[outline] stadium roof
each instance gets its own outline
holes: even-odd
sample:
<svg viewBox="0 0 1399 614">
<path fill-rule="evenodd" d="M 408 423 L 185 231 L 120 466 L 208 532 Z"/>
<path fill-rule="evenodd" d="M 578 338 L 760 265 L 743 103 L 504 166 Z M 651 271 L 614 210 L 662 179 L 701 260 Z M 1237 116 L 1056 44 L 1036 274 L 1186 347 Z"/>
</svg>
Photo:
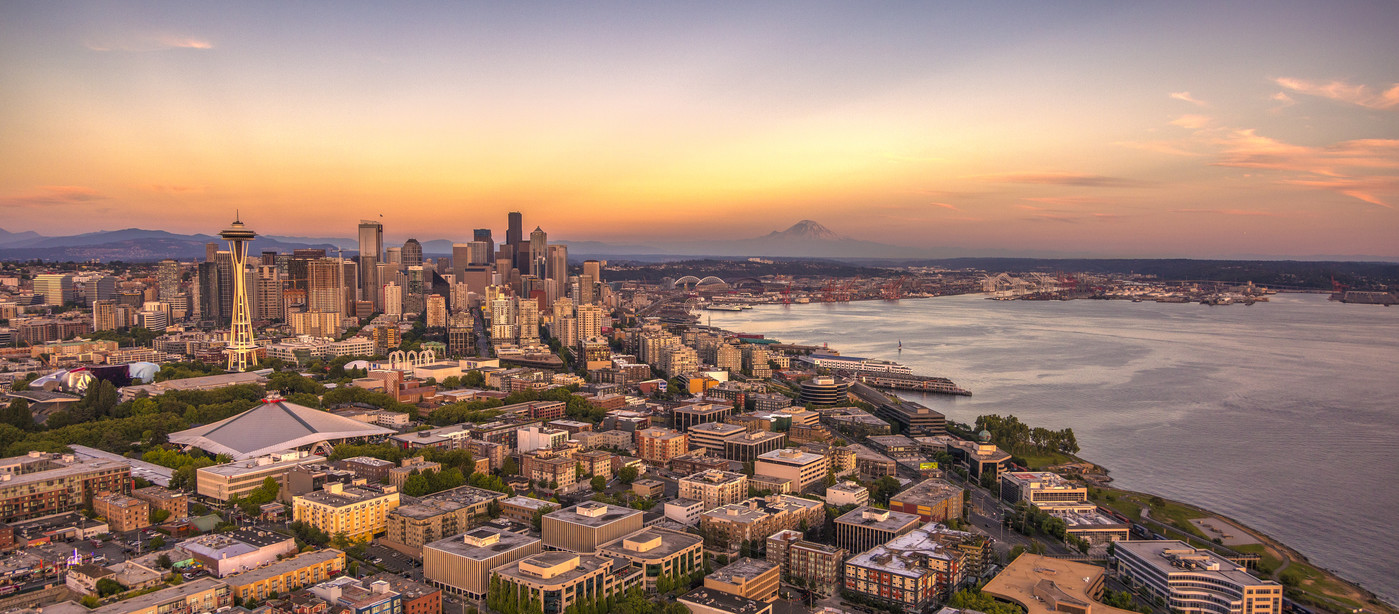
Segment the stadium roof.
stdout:
<svg viewBox="0 0 1399 614">
<path fill-rule="evenodd" d="M 279 451 L 299 448 L 323 441 L 333 442 L 350 438 L 394 434 L 392 430 L 281 400 L 273 400 L 235 416 L 213 423 L 170 434 L 168 440 L 173 443 L 197 447 L 213 454 L 227 454 L 235 460 L 252 458 Z"/>
</svg>

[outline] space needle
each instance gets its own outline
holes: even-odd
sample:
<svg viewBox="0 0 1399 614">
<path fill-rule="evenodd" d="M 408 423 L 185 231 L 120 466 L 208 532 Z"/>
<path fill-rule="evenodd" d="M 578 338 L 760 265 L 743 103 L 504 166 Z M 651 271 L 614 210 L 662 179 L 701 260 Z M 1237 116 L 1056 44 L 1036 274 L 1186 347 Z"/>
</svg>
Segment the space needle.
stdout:
<svg viewBox="0 0 1399 614">
<path fill-rule="evenodd" d="M 255 238 L 255 232 L 245 227 L 237 217 L 231 226 L 220 233 L 220 237 L 228 242 L 232 256 L 233 282 L 233 306 L 228 345 L 226 351 L 228 359 L 228 370 L 245 371 L 248 366 L 257 364 L 257 350 L 252 329 L 250 304 L 245 279 L 245 269 L 249 242 Z"/>
</svg>

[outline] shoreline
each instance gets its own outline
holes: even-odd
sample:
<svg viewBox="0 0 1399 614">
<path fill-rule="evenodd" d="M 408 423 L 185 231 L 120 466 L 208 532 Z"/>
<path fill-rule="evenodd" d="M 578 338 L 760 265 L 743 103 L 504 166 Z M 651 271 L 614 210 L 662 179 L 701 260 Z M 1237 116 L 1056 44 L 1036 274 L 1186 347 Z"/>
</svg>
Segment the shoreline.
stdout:
<svg viewBox="0 0 1399 614">
<path fill-rule="evenodd" d="M 1356 611 L 1352 605 L 1331 598 L 1336 597 L 1359 606 L 1359 611 L 1380 612 L 1399 614 L 1399 605 L 1381 597 L 1358 582 L 1347 578 L 1334 570 L 1318 566 L 1304 554 L 1283 542 L 1236 519 L 1198 505 L 1175 499 L 1165 499 L 1172 505 L 1187 509 L 1200 517 L 1216 518 L 1238 528 L 1258 542 L 1244 547 L 1243 553 L 1253 554 L 1256 549 L 1264 561 L 1280 563 L 1269 573 L 1253 570 L 1258 577 L 1280 581 L 1284 571 L 1291 571 L 1290 578 L 1300 578 L 1295 587 L 1288 587 L 1287 591 L 1297 596 L 1293 600 L 1321 610 L 1343 612 Z M 1146 491 L 1125 490 L 1112 485 L 1111 471 L 1105 466 L 1077 455 L 1068 455 L 1079 462 L 1090 464 L 1099 469 L 1108 479 L 1106 483 L 1092 486 L 1104 492 L 1111 491 L 1141 498 L 1145 500 L 1153 496 L 1166 497 Z M 1169 520 L 1147 515 L 1148 519 L 1188 534 L 1200 542 L 1211 541 L 1198 535 L 1199 528 L 1185 529 Z M 1324 292 L 1290 292 L 1288 294 L 1324 294 Z M 965 296 L 977 292 L 947 296 Z M 934 296 L 917 298 L 939 298 Z"/>
</svg>

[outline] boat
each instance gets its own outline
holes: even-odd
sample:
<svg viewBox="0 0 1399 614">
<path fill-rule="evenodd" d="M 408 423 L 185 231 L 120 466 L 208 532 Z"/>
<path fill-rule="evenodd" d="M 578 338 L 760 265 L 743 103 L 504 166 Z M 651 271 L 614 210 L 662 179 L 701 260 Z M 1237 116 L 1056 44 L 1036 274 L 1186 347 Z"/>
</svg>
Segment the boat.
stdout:
<svg viewBox="0 0 1399 614">
<path fill-rule="evenodd" d="M 706 310 L 717 311 L 721 311 L 738 312 L 746 308 L 739 305 L 732 305 L 710 304 L 705 307 Z"/>
</svg>

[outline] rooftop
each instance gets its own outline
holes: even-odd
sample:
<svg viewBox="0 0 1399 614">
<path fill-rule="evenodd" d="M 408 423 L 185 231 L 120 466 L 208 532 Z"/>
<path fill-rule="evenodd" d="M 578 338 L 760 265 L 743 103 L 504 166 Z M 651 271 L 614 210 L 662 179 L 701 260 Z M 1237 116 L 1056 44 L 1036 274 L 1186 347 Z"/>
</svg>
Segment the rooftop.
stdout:
<svg viewBox="0 0 1399 614">
<path fill-rule="evenodd" d="M 832 490 L 853 494 L 856 494 L 862 492 L 868 492 L 868 489 L 858 483 L 851 481 L 844 481 L 827 487 L 828 494 Z"/>
<path fill-rule="evenodd" d="M 1273 584 L 1272 582 L 1261 580 L 1246 572 L 1243 567 L 1211 551 L 1196 549 L 1178 540 L 1128 540 L 1114 542 L 1116 550 L 1133 555 L 1164 575 L 1189 571 L 1196 573 L 1209 573 L 1224 581 L 1239 585 Z"/>
<path fill-rule="evenodd" d="M 689 428 L 689 433 L 723 438 L 747 431 L 744 427 L 727 423 L 713 422 L 709 422 L 696 425 Z"/>
<path fill-rule="evenodd" d="M 861 506 L 837 518 L 835 522 L 839 524 L 857 525 L 874 529 L 891 532 L 895 532 L 919 523 L 919 515 L 880 509 L 867 506 Z"/>
<path fill-rule="evenodd" d="M 914 485 L 892 496 L 890 500 L 915 505 L 933 506 L 952 497 L 961 497 L 963 489 L 944 480 L 936 478 L 930 478 Z"/>
<path fill-rule="evenodd" d="M 796 449 L 781 449 L 764 453 L 758 456 L 758 461 L 789 465 L 802 466 L 808 465 L 812 463 L 824 460 L 825 456 L 800 451 Z"/>
<path fill-rule="evenodd" d="M 771 609 L 771 604 L 765 603 L 716 590 L 701 587 L 678 598 L 681 603 L 690 603 L 732 614 L 757 614 Z"/>
<path fill-rule="evenodd" d="M 640 510 L 597 502 L 587 502 L 547 514 L 545 518 L 591 527 L 600 527 L 623 519 L 642 514 Z"/>
<path fill-rule="evenodd" d="M 514 532 L 486 527 L 479 527 L 465 534 L 447 538 L 426 544 L 424 549 L 433 549 L 477 561 L 482 561 L 509 551 L 539 543 L 540 539 Z"/>
<path fill-rule="evenodd" d="M 547 507 L 558 509 L 559 505 L 549 501 L 522 496 L 514 496 L 503 500 L 501 504 L 508 504 L 537 510 Z"/>
<path fill-rule="evenodd" d="M 599 569 L 613 569 L 630 566 L 630 561 L 615 559 L 608 556 L 557 551 L 536 554 L 495 569 L 494 573 L 528 582 L 550 585 L 566 584 Z"/>
<path fill-rule="evenodd" d="M 648 528 L 599 546 L 599 553 L 635 559 L 661 559 L 702 543 L 704 539 L 697 535 L 658 528 Z"/>
<path fill-rule="evenodd" d="M 293 537 L 275 532 L 241 529 L 227 533 L 213 533 L 188 539 L 180 544 L 181 548 L 192 554 L 200 554 L 215 560 L 247 553 L 275 544 L 293 540 Z"/>
<path fill-rule="evenodd" d="M 1014 602 L 1027 609 L 1027 614 L 1048 614 L 1057 610 L 1053 603 L 1061 601 L 1098 614 L 1126 614 L 1130 612 L 1095 602 L 1086 594 L 1086 590 L 1104 573 L 1106 569 L 1087 564 L 1024 553 L 1010 563 L 994 578 L 981 589 L 991 596 Z M 1046 603 L 1046 596 L 1052 601 Z"/>
<path fill-rule="evenodd" d="M 390 467 L 394 466 L 394 462 L 367 456 L 358 456 L 345 459 L 341 462 L 350 463 L 354 463 L 372 467 Z"/>
<path fill-rule="evenodd" d="M 183 602 L 189 597 L 224 586 L 224 582 L 211 578 L 200 578 L 179 585 L 138 596 L 88 611 L 93 614 L 120 614 L 147 609 L 174 601 Z"/>
<path fill-rule="evenodd" d="M 850 558 L 846 563 L 907 577 L 920 577 L 929 572 L 925 563 L 928 559 L 951 560 L 952 556 L 945 552 L 949 544 L 968 538 L 974 538 L 973 534 L 950 530 L 936 523 L 930 523 Z"/>
<path fill-rule="evenodd" d="M 505 499 L 505 493 L 468 486 L 463 486 L 417 498 L 417 502 L 396 508 L 392 513 L 416 519 L 424 519 L 455 511 L 467 507 L 496 499 Z"/>
<path fill-rule="evenodd" d="M 392 430 L 281 400 L 272 400 L 242 413 L 220 421 L 170 434 L 169 442 L 197 447 L 214 454 L 228 454 L 236 460 L 246 459 L 281 450 L 294 449 L 324 441 L 336 441 L 350 438 L 394 434 Z"/>
<path fill-rule="evenodd" d="M 345 553 L 334 549 L 323 549 L 299 554 L 290 558 L 280 560 L 256 569 L 241 573 L 230 575 L 222 580 L 232 586 L 248 585 L 285 574 L 289 572 L 334 560 L 338 558 L 343 559 Z"/>
<path fill-rule="evenodd" d="M 744 557 L 716 570 L 708 576 L 718 581 L 731 584 L 750 582 L 767 572 L 777 567 L 776 564 L 763 559 Z"/>
<path fill-rule="evenodd" d="M 384 572 L 363 579 L 367 583 L 378 581 L 384 581 L 389 583 L 391 590 L 401 595 L 404 600 L 414 600 L 430 594 L 439 592 L 441 590 L 423 583 L 404 578 L 396 574 Z"/>
<path fill-rule="evenodd" d="M 707 469 L 685 477 L 681 478 L 679 482 L 691 482 L 713 484 L 723 484 L 737 482 L 745 480 L 747 476 L 743 474 L 715 469 Z"/>
<path fill-rule="evenodd" d="M 265 457 L 236 461 L 224 464 L 201 468 L 196 471 L 229 477 L 234 477 L 249 473 L 268 471 L 285 470 L 293 466 L 308 463 L 324 461 L 324 457 L 313 455 L 278 461 L 271 457 Z"/>
<path fill-rule="evenodd" d="M 339 492 L 323 490 L 316 491 L 294 497 L 294 500 L 303 500 L 332 507 L 343 507 L 379 498 L 397 496 L 398 492 L 391 487 L 383 489 L 360 486 L 345 486 L 337 484 L 328 484 L 328 486 L 340 486 Z"/>
</svg>

